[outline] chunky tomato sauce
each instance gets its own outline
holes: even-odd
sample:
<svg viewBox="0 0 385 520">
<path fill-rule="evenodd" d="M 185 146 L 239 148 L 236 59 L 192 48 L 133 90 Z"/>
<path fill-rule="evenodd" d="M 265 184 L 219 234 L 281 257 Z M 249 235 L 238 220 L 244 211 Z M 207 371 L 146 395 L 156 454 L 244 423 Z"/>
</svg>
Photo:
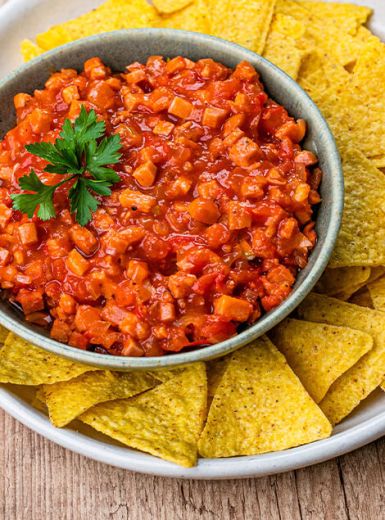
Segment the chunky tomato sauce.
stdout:
<svg viewBox="0 0 385 520">
<path fill-rule="evenodd" d="M 304 267 L 316 242 L 312 206 L 321 200 L 317 191 L 321 176 L 316 157 L 298 145 L 305 135 L 305 122 L 291 118 L 285 109 L 269 98 L 252 66 L 244 61 L 232 70 L 210 59 L 193 62 L 182 57 L 168 60 L 153 55 L 145 64 L 133 63 L 121 74 L 114 74 L 97 58 L 88 59 L 81 74 L 69 69 L 53 74 L 41 90 L 16 96 L 17 126 L 8 133 L 0 144 L 0 283 L 10 301 L 22 309 L 27 321 L 49 326 L 52 338 L 79 348 L 126 356 L 152 356 L 215 343 L 235 335 L 240 324 L 255 322 L 263 313 L 279 305 L 290 293 L 298 271 Z M 115 168 L 121 178 L 110 197 L 101 197 L 101 203 L 88 227 L 77 225 L 69 210 L 67 186 L 61 187 L 55 195 L 57 218 L 44 222 L 35 217 L 31 219 L 12 209 L 10 194 L 20 192 L 17 179 L 34 169 L 44 183 L 58 182 L 56 176 L 42 172 L 47 162 L 25 151 L 25 144 L 43 140 L 55 142 L 65 118 L 76 119 L 82 105 L 97 112 L 106 122 L 108 134 L 119 133 L 123 145 L 121 162 Z"/>
</svg>

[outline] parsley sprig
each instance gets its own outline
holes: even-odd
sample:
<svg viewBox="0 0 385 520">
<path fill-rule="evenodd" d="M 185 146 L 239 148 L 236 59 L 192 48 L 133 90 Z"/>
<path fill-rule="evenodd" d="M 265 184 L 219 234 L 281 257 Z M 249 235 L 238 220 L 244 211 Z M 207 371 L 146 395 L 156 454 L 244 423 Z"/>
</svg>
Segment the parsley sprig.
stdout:
<svg viewBox="0 0 385 520">
<path fill-rule="evenodd" d="M 44 172 L 65 175 L 65 179 L 55 185 L 45 185 L 39 178 L 34 170 L 19 179 L 19 185 L 21 189 L 30 193 L 12 194 L 13 208 L 22 212 L 32 218 L 38 207 L 37 216 L 42 220 L 48 220 L 56 216 L 53 199 L 56 189 L 63 184 L 73 182 L 69 192 L 70 209 L 79 224 L 84 226 L 91 220 L 92 214 L 97 208 L 100 202 L 94 195 L 107 196 L 111 194 L 111 186 L 120 181 L 119 175 L 112 169 L 105 166 L 118 163 L 121 157 L 121 143 L 119 134 L 105 137 L 105 121 L 98 121 L 95 110 L 87 112 L 83 105 L 79 116 L 73 123 L 67 118 L 64 123 L 58 139 L 54 143 L 42 142 L 26 145 L 26 149 L 31 153 L 46 160 L 49 164 L 45 167 Z"/>
</svg>

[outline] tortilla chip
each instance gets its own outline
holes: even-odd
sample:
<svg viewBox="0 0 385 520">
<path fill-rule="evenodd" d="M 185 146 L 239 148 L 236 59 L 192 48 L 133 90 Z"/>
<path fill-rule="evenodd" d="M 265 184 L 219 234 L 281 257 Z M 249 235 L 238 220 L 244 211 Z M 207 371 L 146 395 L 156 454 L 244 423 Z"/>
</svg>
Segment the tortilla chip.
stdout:
<svg viewBox="0 0 385 520">
<path fill-rule="evenodd" d="M 113 401 L 95 406 L 80 416 L 80 420 L 91 426 L 97 430 L 127 445 L 189 468 L 196 464 L 197 454 L 197 442 L 202 429 L 206 414 L 207 398 L 207 381 L 205 365 L 201 363 L 197 363 L 187 368 L 179 375 L 149 391 L 139 396 L 128 399 Z"/>
<path fill-rule="evenodd" d="M 20 47 L 21 53 L 25 62 L 29 61 L 34 58 L 38 56 L 44 52 L 45 51 L 31 41 L 27 39 L 26 39 L 21 42 L 21 46 Z"/>
<path fill-rule="evenodd" d="M 208 387 L 208 394 L 210 403 L 215 394 L 225 372 L 228 366 L 231 359 L 231 354 L 226 356 L 209 361 L 206 364 L 207 369 Z"/>
<path fill-rule="evenodd" d="M 170 14 L 180 10 L 186 7 L 194 1 L 192 0 L 152 0 L 152 3 L 156 10 L 161 14 Z"/>
<path fill-rule="evenodd" d="M 6 340 L 9 333 L 9 331 L 2 326 L 0 324 L 0 344 L 4 344 L 5 340 Z"/>
<path fill-rule="evenodd" d="M 366 286 L 350 297 L 349 302 L 350 303 L 361 306 L 366 307 L 373 309 L 373 304 L 369 291 Z"/>
<path fill-rule="evenodd" d="M 359 150 L 345 149 L 342 146 L 341 150 L 345 182 L 345 203 L 342 224 L 335 248 L 330 263 L 330 267 L 361 266 L 379 266 L 385 264 L 385 203 L 378 203 L 385 200 L 385 175 L 374 167 Z"/>
<path fill-rule="evenodd" d="M 314 15 L 320 18 L 326 19 L 330 23 L 337 26 L 343 31 L 355 35 L 362 24 L 366 23 L 373 10 L 368 7 L 352 4 L 344 4 L 332 2 L 324 2 L 309 0 L 298 0 L 298 3 L 303 7 L 307 9 Z"/>
<path fill-rule="evenodd" d="M 153 26 L 160 18 L 153 6 L 144 0 L 107 0 L 104 4 L 75 19 L 53 27 L 41 34 L 37 35 L 36 39 L 38 46 L 45 50 L 48 50 L 63 44 L 85 37 L 99 33 L 121 29 L 136 28 L 141 28 Z"/>
<path fill-rule="evenodd" d="M 41 390 L 44 397 L 44 401 L 48 407 L 50 420 L 57 427 L 62 427 L 66 425 L 91 407 L 104 402 L 117 399 L 129 398 L 152 388 L 158 384 L 158 381 L 145 372 L 134 372 L 124 373 L 104 371 L 92 372 L 83 374 L 69 381 L 56 383 L 49 385 L 43 385 Z"/>
<path fill-rule="evenodd" d="M 343 326 L 349 326 L 372 335 L 375 347 L 366 354 L 351 368 L 335 381 L 320 404 L 320 406 L 332 424 L 336 424 L 353 411 L 359 403 L 381 384 L 385 377 L 385 313 L 344 302 L 322 295 L 311 293 L 297 310 L 301 317 L 307 320 Z"/>
<path fill-rule="evenodd" d="M 273 342 L 286 358 L 290 366 L 315 402 L 319 403 L 324 397 L 332 384 L 344 373 L 350 368 L 367 352 L 374 346 L 372 336 L 363 332 L 346 327 L 342 327 L 312 322 L 287 319 L 273 329 L 270 336 Z"/>
<path fill-rule="evenodd" d="M 307 443 L 329 436 L 331 432 L 331 426 L 319 408 L 310 397 L 288 365 L 284 357 L 266 337 L 262 337 L 250 345 L 234 353 L 219 386 L 210 409 L 208 419 L 199 442 L 199 452 L 204 457 L 227 457 L 241 455 L 248 455 L 281 450 Z"/>
<path fill-rule="evenodd" d="M 210 33 L 210 27 L 208 7 L 204 0 L 197 0 L 185 8 L 168 16 L 164 16 L 158 21 L 156 26 L 159 27 L 186 30 L 203 33 Z"/>
<path fill-rule="evenodd" d="M 371 283 L 367 286 L 371 299 L 374 309 L 382 311 L 385 311 L 385 277 L 383 277 Z"/>
<path fill-rule="evenodd" d="M 27 385 L 35 385 L 55 383 L 61 381 L 66 381 L 86 372 L 98 370 L 97 368 L 83 364 L 76 363 L 41 349 L 29 343 L 12 333 L 9 333 L 3 347 L 0 348 L 0 383 L 9 383 Z"/>
<path fill-rule="evenodd" d="M 307 52 L 297 46 L 298 40 L 304 36 L 305 28 L 303 24 L 292 17 L 278 14 L 274 18 L 269 31 L 265 47 L 263 52 L 263 56 L 272 62 L 283 70 L 295 80 L 298 75 L 302 61 Z"/>
<path fill-rule="evenodd" d="M 344 291 L 351 291 L 349 296 L 355 292 L 366 283 L 369 278 L 372 269 L 365 267 L 346 267 L 333 269 L 327 268 L 318 282 L 316 286 L 316 292 L 326 294 L 331 296 Z"/>
<path fill-rule="evenodd" d="M 254 51 L 255 52 L 261 54 L 265 46 L 267 36 L 274 11 L 276 0 L 238 0 L 235 2 L 232 0 L 209 0 L 210 22 L 210 33 L 218 37 L 234 42 Z"/>
</svg>

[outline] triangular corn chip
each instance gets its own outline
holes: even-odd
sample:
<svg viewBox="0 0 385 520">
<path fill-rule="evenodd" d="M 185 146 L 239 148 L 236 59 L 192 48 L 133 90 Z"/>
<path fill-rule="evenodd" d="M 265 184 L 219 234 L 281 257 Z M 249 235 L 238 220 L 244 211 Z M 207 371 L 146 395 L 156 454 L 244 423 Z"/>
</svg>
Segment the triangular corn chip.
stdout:
<svg viewBox="0 0 385 520">
<path fill-rule="evenodd" d="M 322 400 L 334 381 L 350 368 L 367 352 L 373 347 L 373 339 L 369 334 L 346 327 L 339 327 L 331 325 L 297 320 L 287 319 L 274 328 L 270 335 L 273 342 L 286 358 L 291 368 L 299 378 L 311 397 L 318 403 Z"/>
<path fill-rule="evenodd" d="M 77 363 L 48 352 L 35 346 L 10 332 L 3 346 L 0 349 L 0 382 L 28 385 L 35 385 L 55 383 L 59 381 L 66 381 L 86 372 L 98 370 L 97 368 L 85 364 Z"/>
<path fill-rule="evenodd" d="M 43 385 L 41 389 L 41 395 L 48 408 L 51 422 L 58 427 L 62 427 L 66 425 L 91 407 L 104 402 L 117 399 L 128 398 L 152 388 L 158 384 L 158 381 L 145 372 L 136 371 L 132 372 L 124 373 L 104 371 L 86 373 L 68 381 L 55 383 L 50 385 Z"/>
<path fill-rule="evenodd" d="M 204 363 L 196 363 L 165 383 L 139 396 L 129 399 L 120 400 L 98 405 L 81 415 L 79 419 L 97 430 L 129 446 L 152 454 L 186 467 L 191 467 L 196 463 L 197 453 L 197 442 L 202 429 L 206 414 L 207 398 L 207 386 L 206 369 Z"/>
<path fill-rule="evenodd" d="M 332 427 L 322 412 L 310 397 L 282 355 L 266 337 L 261 337 L 251 345 L 239 350 L 233 355 L 228 367 L 224 374 L 213 400 L 206 425 L 199 441 L 199 453 L 205 457 L 227 457 L 241 455 L 249 455 L 285 449 L 314 441 L 329 436 Z"/>
<path fill-rule="evenodd" d="M 353 411 L 358 404 L 382 383 L 385 377 L 385 313 L 367 308 L 343 302 L 336 299 L 313 293 L 304 300 L 298 310 L 299 315 L 307 320 L 343 326 L 349 326 L 372 335 L 374 342 L 373 348 L 366 354 L 351 368 L 335 381 L 319 405 L 332 423 L 336 424 Z"/>
</svg>

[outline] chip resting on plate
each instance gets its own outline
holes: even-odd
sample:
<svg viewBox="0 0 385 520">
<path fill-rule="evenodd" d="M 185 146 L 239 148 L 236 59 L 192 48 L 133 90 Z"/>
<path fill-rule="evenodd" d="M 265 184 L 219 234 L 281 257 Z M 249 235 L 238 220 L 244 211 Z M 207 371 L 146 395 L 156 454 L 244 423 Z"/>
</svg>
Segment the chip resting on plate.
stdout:
<svg viewBox="0 0 385 520">
<path fill-rule="evenodd" d="M 385 187 L 385 177 L 383 173 L 373 166 L 371 162 L 358 150 L 341 148 L 345 185 L 345 200 L 342 224 L 335 248 L 330 263 L 330 267 L 361 266 L 379 266 L 385 264 L 385 201 Z"/>
<path fill-rule="evenodd" d="M 163 16 L 159 21 L 156 26 L 157 27 L 169 28 L 193 31 L 203 33 L 210 33 L 210 28 L 209 15 L 207 3 L 205 0 L 197 0 L 192 4 L 188 5 L 185 9 L 180 10 L 173 13 L 168 16 Z"/>
<path fill-rule="evenodd" d="M 352 367 L 335 381 L 320 404 L 325 414 L 333 424 L 337 424 L 346 416 L 366 397 L 381 384 L 385 377 L 385 313 L 367 308 L 343 302 L 326 296 L 313 293 L 304 300 L 298 310 L 300 316 L 307 320 L 343 326 L 349 326 L 367 333 L 373 337 L 374 347 L 366 354 Z"/>
<path fill-rule="evenodd" d="M 226 356 L 209 361 L 206 363 L 207 371 L 208 387 L 208 391 L 209 401 L 213 398 L 216 392 L 222 378 L 226 370 L 231 359 L 231 354 Z"/>
<path fill-rule="evenodd" d="M 3 344 L 5 341 L 9 333 L 9 331 L 2 326 L 0 324 L 0 344 Z"/>
<path fill-rule="evenodd" d="M 146 372 L 136 371 L 124 373 L 104 371 L 86 373 L 68 381 L 55 383 L 48 385 L 43 385 L 41 389 L 41 396 L 48 407 L 50 420 L 56 427 L 63 427 L 74 419 L 93 406 L 100 403 L 116 399 L 128 398 L 143 392 L 157 385 L 159 382 Z"/>
<path fill-rule="evenodd" d="M 263 56 L 282 69 L 294 79 L 296 79 L 301 66 L 302 61 L 307 51 L 298 46 L 298 40 L 300 40 L 305 32 L 305 27 L 303 23 L 290 16 L 277 14 L 274 18 L 269 31 L 265 47 L 263 52 Z"/>
<path fill-rule="evenodd" d="M 154 8 L 145 0 L 107 0 L 106 2 L 87 13 L 77 18 L 52 27 L 45 32 L 37 35 L 36 40 L 38 46 L 45 51 L 75 40 L 99 33 L 121 29 L 150 27 L 158 20 L 159 16 Z M 28 49 L 25 43 L 23 49 Z"/>
<path fill-rule="evenodd" d="M 0 346 L 0 382 L 28 385 L 37 385 L 49 383 L 55 383 L 59 381 L 66 381 L 82 374 L 88 371 L 98 370 L 94 367 L 74 362 L 50 353 L 35 346 L 10 332 L 2 348 Z"/>
<path fill-rule="evenodd" d="M 373 338 L 369 334 L 346 327 L 340 327 L 327 324 L 290 319 L 286 319 L 273 329 L 270 336 L 273 342 L 286 358 L 290 366 L 315 402 L 319 403 L 323 398 L 335 380 L 350 368 L 367 352 L 373 347 Z"/>
<path fill-rule="evenodd" d="M 261 54 L 265 46 L 267 36 L 271 21 L 273 16 L 276 0 L 238 0 L 235 2 L 232 0 L 215 1 L 215 6 L 213 6 L 213 0 L 208 2 L 210 7 L 210 33 L 216 36 L 239 44 Z"/>
<path fill-rule="evenodd" d="M 337 295 L 340 293 L 350 293 L 349 296 L 358 290 L 368 281 L 371 274 L 371 269 L 367 267 L 344 267 L 342 268 L 334 268 L 336 269 L 327 268 L 316 285 L 316 292 L 323 293 L 332 296 Z"/>
<path fill-rule="evenodd" d="M 367 287 L 369 292 L 372 304 L 374 308 L 381 311 L 385 311 L 385 277 L 382 277 L 370 283 L 369 283 Z"/>
<path fill-rule="evenodd" d="M 186 7 L 194 1 L 192 0 L 153 0 L 152 3 L 153 5 L 160 14 L 170 14 L 176 11 L 178 11 Z"/>
<path fill-rule="evenodd" d="M 197 457 L 197 442 L 206 417 L 207 397 L 207 384 L 206 369 L 204 363 L 197 363 L 187 368 L 179 375 L 139 396 L 128 399 L 113 401 L 95 406 L 80 416 L 80 420 L 101 432 L 127 445 L 186 467 L 195 465 Z"/>
<path fill-rule="evenodd" d="M 249 455 L 285 449 L 314 441 L 329 436 L 331 432 L 331 425 L 322 412 L 306 391 L 287 363 L 284 357 L 266 337 L 262 337 L 250 345 L 234 353 L 217 390 L 210 408 L 206 425 L 199 441 L 199 452 L 204 457 L 227 457 L 241 455 Z"/>
</svg>

